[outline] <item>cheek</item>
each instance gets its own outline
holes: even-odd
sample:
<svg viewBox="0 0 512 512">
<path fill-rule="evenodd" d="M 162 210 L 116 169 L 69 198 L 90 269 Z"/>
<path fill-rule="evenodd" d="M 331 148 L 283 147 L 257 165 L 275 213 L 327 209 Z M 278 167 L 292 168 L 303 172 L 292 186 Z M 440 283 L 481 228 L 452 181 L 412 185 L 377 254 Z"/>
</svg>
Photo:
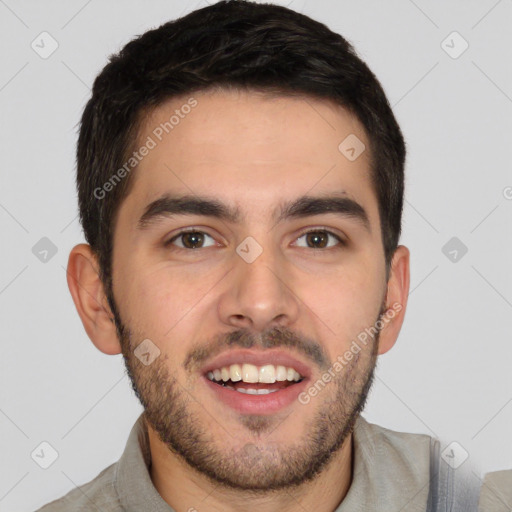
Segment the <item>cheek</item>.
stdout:
<svg viewBox="0 0 512 512">
<path fill-rule="evenodd" d="M 312 317 L 317 319 L 319 328 L 331 342 L 329 343 L 331 350 L 331 355 L 337 356 L 363 331 L 374 324 L 378 317 L 383 289 L 378 276 L 367 269 L 363 268 L 342 271 L 336 276 L 331 275 L 328 279 L 316 278 L 307 293 L 303 293 L 306 310 L 308 307 L 316 314 Z"/>
<path fill-rule="evenodd" d="M 183 333 L 183 329 L 188 326 L 201 307 L 201 300 L 212 286 L 209 279 L 203 279 L 197 276 L 189 275 L 185 272 L 167 268 L 161 267 L 153 270 L 133 271 L 130 278 L 126 280 L 124 291 L 128 306 L 129 313 L 134 325 L 138 326 L 148 335 L 160 340 L 176 336 L 177 332 Z"/>
</svg>

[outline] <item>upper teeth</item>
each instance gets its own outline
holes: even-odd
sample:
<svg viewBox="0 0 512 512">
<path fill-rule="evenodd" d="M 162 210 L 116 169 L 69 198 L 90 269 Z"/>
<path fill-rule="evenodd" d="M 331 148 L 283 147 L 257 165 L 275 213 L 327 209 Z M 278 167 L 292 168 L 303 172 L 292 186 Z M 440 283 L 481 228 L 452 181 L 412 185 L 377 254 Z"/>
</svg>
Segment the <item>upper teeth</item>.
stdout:
<svg viewBox="0 0 512 512">
<path fill-rule="evenodd" d="M 299 381 L 301 378 L 300 374 L 293 368 L 279 365 L 275 366 L 270 364 L 259 367 L 251 364 L 232 364 L 232 365 L 209 371 L 207 375 L 210 380 L 223 381 L 225 382 L 231 379 L 234 382 L 241 381 L 249 383 L 273 383 L 277 381 Z"/>
</svg>

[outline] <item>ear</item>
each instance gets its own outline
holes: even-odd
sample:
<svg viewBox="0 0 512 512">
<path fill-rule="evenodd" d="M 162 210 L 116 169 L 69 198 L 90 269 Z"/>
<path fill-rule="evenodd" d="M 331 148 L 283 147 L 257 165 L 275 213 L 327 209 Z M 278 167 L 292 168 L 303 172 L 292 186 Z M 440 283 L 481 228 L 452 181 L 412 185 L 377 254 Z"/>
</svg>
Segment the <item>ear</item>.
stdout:
<svg viewBox="0 0 512 512">
<path fill-rule="evenodd" d="M 122 353 L 121 346 L 118 339 L 113 315 L 108 304 L 102 281 L 99 276 L 99 266 L 95 255 L 89 244 L 78 244 L 71 250 L 68 261 L 67 274 L 67 283 L 77 310 L 86 332 L 93 343 L 101 352 L 111 355 Z"/>
<path fill-rule="evenodd" d="M 380 335 L 378 354 L 383 354 L 392 348 L 398 337 L 404 319 L 409 291 L 410 279 L 410 253 L 407 247 L 400 245 L 397 248 L 393 256 L 391 265 L 390 274 L 387 286 L 386 303 L 387 311 L 383 313 L 381 318 L 383 325 Z"/>
</svg>

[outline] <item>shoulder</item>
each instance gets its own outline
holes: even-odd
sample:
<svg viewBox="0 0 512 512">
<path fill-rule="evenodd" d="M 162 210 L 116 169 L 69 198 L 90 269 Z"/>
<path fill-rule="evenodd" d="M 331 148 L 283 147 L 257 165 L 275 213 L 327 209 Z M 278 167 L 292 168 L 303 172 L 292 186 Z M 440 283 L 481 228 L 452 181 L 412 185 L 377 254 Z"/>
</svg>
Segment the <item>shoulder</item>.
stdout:
<svg viewBox="0 0 512 512">
<path fill-rule="evenodd" d="M 418 503 L 425 509 L 424 499 L 428 497 L 426 510 L 431 511 L 445 510 L 471 512 L 476 510 L 480 486 L 480 480 L 473 464 L 463 453 L 454 454 L 453 444 L 429 435 L 394 431 L 378 425 L 370 423 L 359 416 L 354 433 L 356 442 L 370 463 L 374 473 L 378 476 L 381 488 L 398 487 L 404 496 L 413 496 L 417 491 Z M 456 460 L 452 459 L 456 455 Z"/>
<path fill-rule="evenodd" d="M 114 463 L 101 471 L 93 480 L 73 489 L 60 498 L 48 503 L 35 512 L 79 512 L 89 510 L 101 510 L 104 512 L 119 512 L 123 510 L 119 500 L 117 492 L 114 486 L 115 476 L 118 463 Z"/>
<path fill-rule="evenodd" d="M 479 504 L 479 508 L 482 512 L 501 511 L 507 511 L 512 510 L 512 469 L 508 470 L 496 471 L 485 474 L 482 487 Z"/>
</svg>

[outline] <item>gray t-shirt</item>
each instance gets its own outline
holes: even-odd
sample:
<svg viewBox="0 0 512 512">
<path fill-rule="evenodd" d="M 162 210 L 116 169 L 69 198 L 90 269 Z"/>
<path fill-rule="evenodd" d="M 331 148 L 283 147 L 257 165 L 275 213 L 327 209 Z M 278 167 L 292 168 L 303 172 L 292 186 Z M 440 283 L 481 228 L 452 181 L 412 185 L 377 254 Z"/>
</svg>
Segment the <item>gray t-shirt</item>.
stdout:
<svg viewBox="0 0 512 512">
<path fill-rule="evenodd" d="M 460 510 L 466 512 L 477 511 L 476 504 L 478 493 L 475 482 L 469 483 L 468 477 L 456 479 L 457 473 L 449 469 L 445 462 L 438 459 L 439 441 L 427 435 L 398 432 L 368 422 L 360 415 L 356 421 L 353 436 L 354 471 L 350 487 L 344 499 L 334 512 L 415 512 Z M 131 430 L 124 452 L 118 461 L 104 469 L 91 481 L 72 490 L 62 497 L 40 508 L 37 512 L 80 512 L 88 510 L 100 510 L 104 512 L 175 512 L 162 498 L 152 483 L 149 471 L 151 460 L 147 430 L 141 413 Z M 464 494 L 462 501 L 444 494 Z M 463 491 L 458 491 L 457 482 L 462 482 Z"/>
</svg>

